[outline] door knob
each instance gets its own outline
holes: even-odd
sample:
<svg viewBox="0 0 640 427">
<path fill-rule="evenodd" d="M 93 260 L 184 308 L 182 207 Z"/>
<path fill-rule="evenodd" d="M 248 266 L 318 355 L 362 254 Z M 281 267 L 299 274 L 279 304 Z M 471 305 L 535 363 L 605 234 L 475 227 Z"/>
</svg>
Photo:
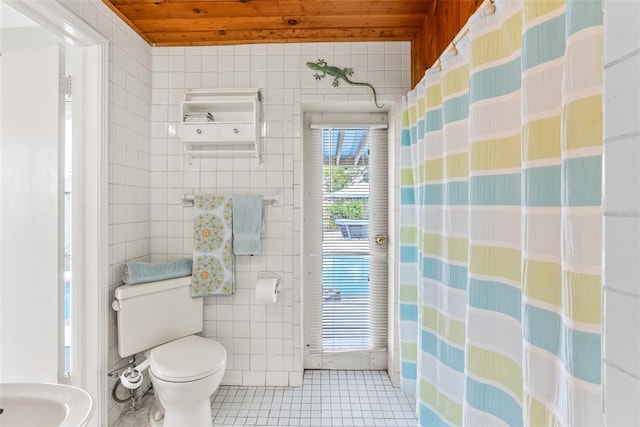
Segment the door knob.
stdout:
<svg viewBox="0 0 640 427">
<path fill-rule="evenodd" d="M 375 242 L 379 245 L 383 245 L 386 241 L 387 237 L 386 235 L 379 234 L 375 236 Z"/>
</svg>

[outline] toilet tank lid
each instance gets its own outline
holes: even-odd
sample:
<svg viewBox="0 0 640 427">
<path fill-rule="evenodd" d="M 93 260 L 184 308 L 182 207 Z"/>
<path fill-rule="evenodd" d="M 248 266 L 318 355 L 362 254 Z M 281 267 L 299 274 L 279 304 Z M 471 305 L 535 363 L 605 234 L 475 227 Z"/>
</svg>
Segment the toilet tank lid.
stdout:
<svg viewBox="0 0 640 427">
<path fill-rule="evenodd" d="M 141 295 L 157 292 L 164 291 L 175 288 L 183 287 L 191 285 L 192 276 L 185 276 L 166 280 L 150 282 L 140 284 L 128 285 L 124 285 L 120 286 L 115 289 L 115 299 L 122 300 L 135 297 Z"/>
</svg>

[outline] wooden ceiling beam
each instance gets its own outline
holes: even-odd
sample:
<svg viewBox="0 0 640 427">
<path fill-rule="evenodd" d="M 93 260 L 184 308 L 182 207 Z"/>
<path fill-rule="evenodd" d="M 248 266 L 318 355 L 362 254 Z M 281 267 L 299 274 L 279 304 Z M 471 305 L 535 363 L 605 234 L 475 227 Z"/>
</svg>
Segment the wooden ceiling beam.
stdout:
<svg viewBox="0 0 640 427">
<path fill-rule="evenodd" d="M 140 19 L 165 19 L 190 18 L 211 16 L 216 17 L 249 17 L 272 16 L 286 17 L 290 15 L 316 16 L 321 17 L 327 15 L 362 15 L 365 11 L 367 16 L 378 15 L 400 15 L 413 14 L 422 15 L 427 12 L 430 1 L 420 0 L 415 1 L 407 0 L 400 2 L 385 0 L 353 0 L 347 1 L 325 0 L 320 2 L 307 0 L 257 2 L 221 1 L 191 2 L 177 3 L 157 2 L 146 4 L 124 4 L 114 0 L 111 4 L 105 0 L 108 5 L 119 10 L 132 21 Z"/>
<path fill-rule="evenodd" d="M 171 32 L 171 33 L 187 31 L 248 30 L 256 31 L 274 29 L 278 30 L 289 29 L 300 29 L 335 28 L 340 29 L 353 27 L 364 28 L 413 27 L 414 33 L 423 21 L 419 15 L 392 15 L 368 16 L 364 15 L 354 16 L 333 15 L 329 16 L 270 17 L 228 18 L 209 17 L 190 19 L 183 18 L 175 19 L 141 19 L 136 21 L 137 28 L 145 33 Z"/>
<path fill-rule="evenodd" d="M 177 46 L 218 45 L 264 43 L 315 42 L 373 41 L 394 41 L 411 40 L 415 29 L 409 28 L 349 28 L 333 29 L 299 29 L 244 31 L 227 31 L 223 30 L 215 31 L 179 32 L 173 33 L 168 32 L 150 33 L 145 33 L 149 40 L 156 46 Z"/>
</svg>

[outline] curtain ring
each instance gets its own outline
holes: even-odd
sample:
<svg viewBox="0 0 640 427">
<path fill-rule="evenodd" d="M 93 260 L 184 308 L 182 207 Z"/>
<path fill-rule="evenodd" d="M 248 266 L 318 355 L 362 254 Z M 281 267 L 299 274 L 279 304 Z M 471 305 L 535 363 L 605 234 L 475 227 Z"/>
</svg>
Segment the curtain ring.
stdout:
<svg viewBox="0 0 640 427">
<path fill-rule="evenodd" d="M 452 47 L 449 51 L 449 53 L 451 56 L 455 56 L 459 53 L 457 48 L 454 42 L 452 40 Z"/>
<path fill-rule="evenodd" d="M 493 15 L 495 12 L 496 11 L 495 0 L 490 0 L 489 4 L 486 7 L 486 11 L 487 15 Z"/>
</svg>

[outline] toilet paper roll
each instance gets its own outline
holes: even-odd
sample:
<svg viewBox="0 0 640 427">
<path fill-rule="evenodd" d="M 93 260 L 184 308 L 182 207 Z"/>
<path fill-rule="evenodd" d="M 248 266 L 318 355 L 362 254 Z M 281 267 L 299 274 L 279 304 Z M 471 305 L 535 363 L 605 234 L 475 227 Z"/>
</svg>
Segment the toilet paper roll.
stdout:
<svg viewBox="0 0 640 427">
<path fill-rule="evenodd" d="M 259 278 L 256 283 L 256 289 L 255 293 L 256 297 L 256 301 L 260 303 L 270 303 L 275 304 L 279 293 L 278 284 L 278 278 L 274 277 L 266 277 L 262 278 Z"/>
</svg>

